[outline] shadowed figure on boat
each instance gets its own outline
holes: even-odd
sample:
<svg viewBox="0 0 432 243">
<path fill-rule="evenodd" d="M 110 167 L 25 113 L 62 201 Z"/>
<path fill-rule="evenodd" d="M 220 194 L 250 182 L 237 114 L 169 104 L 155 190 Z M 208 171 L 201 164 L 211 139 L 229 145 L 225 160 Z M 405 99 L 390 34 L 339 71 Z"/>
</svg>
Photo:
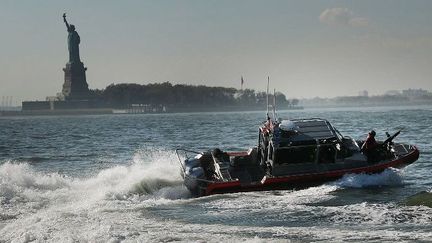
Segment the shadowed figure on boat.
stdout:
<svg viewBox="0 0 432 243">
<path fill-rule="evenodd" d="M 212 152 L 212 154 L 217 163 L 228 163 L 229 161 L 229 157 L 228 153 L 224 152 L 218 148 L 215 148 Z"/>
<path fill-rule="evenodd" d="M 367 138 L 366 139 L 361 148 L 361 150 L 366 156 L 369 162 L 375 162 L 380 160 L 379 151 L 379 145 L 376 141 L 375 138 L 376 132 L 373 130 L 371 130 L 368 134 Z"/>
<path fill-rule="evenodd" d="M 217 179 L 217 175 L 215 170 L 216 170 L 215 166 L 211 153 L 204 153 L 200 159 L 200 164 L 204 171 L 204 172 L 206 179 L 210 180 L 214 180 Z"/>
</svg>

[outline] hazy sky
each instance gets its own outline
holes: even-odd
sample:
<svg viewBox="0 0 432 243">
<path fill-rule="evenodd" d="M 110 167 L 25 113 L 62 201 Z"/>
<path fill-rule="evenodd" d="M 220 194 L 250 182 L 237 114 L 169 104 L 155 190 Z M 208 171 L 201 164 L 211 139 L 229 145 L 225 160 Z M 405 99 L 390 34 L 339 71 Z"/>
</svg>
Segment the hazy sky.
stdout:
<svg viewBox="0 0 432 243">
<path fill-rule="evenodd" d="M 271 80 L 271 86 L 291 97 L 330 97 L 342 95 L 357 95 L 360 90 L 368 90 L 370 94 L 379 94 L 391 89 L 420 88 L 432 90 L 432 1 L 427 0 L 381 1 L 374 0 L 350 1 L 293 1 L 215 0 L 176 1 L 160 0 L 112 1 L 14 0 L 0 0 L 0 96 L 14 96 L 15 103 L 24 100 L 42 100 L 61 91 L 64 78 L 63 68 L 68 59 L 67 44 L 67 32 L 61 16 L 67 11 L 69 23 L 74 24 L 81 38 L 80 52 L 82 61 L 88 67 L 87 78 L 90 88 L 103 88 L 112 83 L 136 83 L 165 82 L 234 87 L 239 88 L 241 75 L 245 80 L 244 87 L 265 91 L 267 75 Z"/>
</svg>

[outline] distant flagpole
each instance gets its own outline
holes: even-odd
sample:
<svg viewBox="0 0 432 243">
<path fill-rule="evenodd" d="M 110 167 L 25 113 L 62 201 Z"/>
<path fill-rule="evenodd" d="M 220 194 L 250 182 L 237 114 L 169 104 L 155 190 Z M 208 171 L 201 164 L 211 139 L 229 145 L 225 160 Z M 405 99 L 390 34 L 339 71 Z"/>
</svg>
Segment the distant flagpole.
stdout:
<svg viewBox="0 0 432 243">
<path fill-rule="evenodd" d="M 243 86 L 244 82 L 243 76 L 241 76 L 241 90 L 243 90 Z"/>
</svg>

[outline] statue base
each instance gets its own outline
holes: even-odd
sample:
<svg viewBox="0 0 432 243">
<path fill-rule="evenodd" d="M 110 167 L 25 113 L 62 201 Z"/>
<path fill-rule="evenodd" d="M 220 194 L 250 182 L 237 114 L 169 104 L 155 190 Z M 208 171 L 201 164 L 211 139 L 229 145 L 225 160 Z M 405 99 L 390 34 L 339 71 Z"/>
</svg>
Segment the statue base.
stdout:
<svg viewBox="0 0 432 243">
<path fill-rule="evenodd" d="M 67 63 L 65 68 L 63 68 L 65 75 L 62 93 L 66 100 L 84 100 L 89 98 L 89 91 L 85 73 L 87 69 L 81 61 L 76 63 Z"/>
</svg>

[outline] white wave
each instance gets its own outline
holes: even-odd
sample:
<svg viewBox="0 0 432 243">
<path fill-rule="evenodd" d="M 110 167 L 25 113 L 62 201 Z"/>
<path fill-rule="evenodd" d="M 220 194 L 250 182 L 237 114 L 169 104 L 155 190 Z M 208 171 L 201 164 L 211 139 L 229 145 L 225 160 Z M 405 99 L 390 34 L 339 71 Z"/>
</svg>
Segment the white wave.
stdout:
<svg viewBox="0 0 432 243">
<path fill-rule="evenodd" d="M 65 186 L 69 183 L 64 177 L 60 175 L 55 173 L 46 175 L 33 170 L 30 165 L 24 163 L 16 164 L 11 162 L 7 162 L 0 166 L 0 185 L 11 185 L 23 188 L 31 189 L 48 190 L 54 190 Z"/>
<path fill-rule="evenodd" d="M 35 171 L 29 164 L 8 162 L 0 166 L 0 195 L 2 198 L 11 199 L 18 196 L 22 196 L 32 191 L 39 193 L 52 192 L 64 190 L 68 190 L 67 193 L 77 194 L 81 195 L 86 194 L 99 198 L 115 196 L 123 195 L 126 196 L 130 194 L 149 195 L 156 194 L 163 197 L 164 195 L 169 198 L 176 199 L 171 195 L 169 195 L 167 187 L 172 187 L 178 189 L 182 182 L 178 169 L 171 161 L 176 158 L 168 153 L 163 151 L 151 151 L 143 159 L 143 151 L 136 154 L 132 163 L 127 166 L 117 166 L 103 170 L 93 177 L 87 178 L 71 178 L 55 173 L 45 173 Z M 181 197 L 185 195 L 177 195 Z"/>
<path fill-rule="evenodd" d="M 200 201 L 200 206 L 207 209 L 206 215 L 212 217 L 231 218 L 242 218 L 250 220 L 258 220 L 252 218 L 251 214 L 260 215 L 260 220 L 271 218 L 284 217 L 295 217 L 300 212 L 304 212 L 312 209 L 316 207 L 308 204 L 314 204 L 329 200 L 335 197 L 331 192 L 337 190 L 338 186 L 328 185 L 317 186 L 301 190 L 286 190 L 278 191 L 256 192 L 239 193 L 226 195 L 216 195 L 209 197 L 194 200 Z"/>
<path fill-rule="evenodd" d="M 322 209 L 326 214 L 330 216 L 332 222 L 339 224 L 354 225 L 360 224 L 373 226 L 376 225 L 392 225 L 400 223 L 406 224 L 417 225 L 428 224 L 432 220 L 431 209 L 424 207 L 411 207 L 388 204 L 380 204 L 363 202 L 356 204 L 346 205 L 339 207 L 326 207 Z"/>
<path fill-rule="evenodd" d="M 378 174 L 364 174 L 366 173 L 358 174 L 346 174 L 340 179 L 331 184 L 345 188 L 363 188 L 368 187 L 391 186 L 400 186 L 404 184 L 402 172 L 400 170 L 393 168 L 389 168 Z"/>
<path fill-rule="evenodd" d="M 71 180 L 56 173 L 46 174 L 34 171 L 30 165 L 24 163 L 16 164 L 8 162 L 0 166 L 0 209 L 8 215 L 16 216 L 30 211 L 37 210 L 44 207 L 51 202 L 60 191 L 69 187 L 71 183 Z"/>
<path fill-rule="evenodd" d="M 177 165 L 172 163 L 176 159 L 173 152 L 152 150 L 138 152 L 129 165 L 112 167 L 101 171 L 96 175 L 89 178 L 74 178 L 64 177 L 55 173 L 44 173 L 35 171 L 30 165 L 9 163 L 0 166 L 0 197 L 7 198 L 0 204 L 0 241 L 15 241 L 19 242 L 40 241 L 62 242 L 67 241 L 115 242 L 126 241 L 178 241 L 235 242 L 239 241 L 266 242 L 273 240 L 337 241 L 366 239 L 375 240 L 427 239 L 432 236 L 430 232 L 400 232 L 391 228 L 398 223 L 403 214 L 403 223 L 414 224 L 425 224 L 431 220 L 428 209 L 405 207 L 401 209 L 387 205 L 378 205 L 365 203 L 341 206 L 325 206 L 313 204 L 329 200 L 335 197 L 334 191 L 351 185 L 395 185 L 389 177 L 399 173 L 398 171 L 386 171 L 377 175 L 380 179 L 373 179 L 375 175 L 348 175 L 335 183 L 296 191 L 253 192 L 211 196 L 203 198 L 183 200 L 171 200 L 189 198 L 189 193 L 182 185 Z M 319 219 L 316 227 L 304 226 L 287 227 L 283 226 L 267 227 L 258 226 L 264 222 L 279 222 L 288 221 L 302 216 Z M 206 214 L 193 217 L 214 219 L 213 223 L 199 223 L 187 220 L 189 216 L 181 217 L 187 207 L 200 208 L 194 212 Z M 229 222 L 238 219 L 254 221 L 258 224 L 234 225 Z M 379 228 L 383 224 L 389 225 L 388 229 Z M 319 225 L 327 221 L 328 225 Z"/>
<path fill-rule="evenodd" d="M 92 224 L 99 225 L 106 222 L 96 222 L 103 218 L 102 214 L 110 212 L 122 212 L 126 210 L 137 210 L 154 205 L 169 203 L 174 199 L 189 198 L 189 192 L 183 187 L 178 168 L 172 162 L 175 158 L 172 152 L 153 150 L 138 152 L 130 165 L 118 166 L 103 170 L 93 177 L 87 178 L 68 178 L 55 173 L 36 172 L 29 164 L 8 162 L 0 166 L 0 209 L 2 213 L 0 225 L 0 239 L 8 241 L 14 239 L 25 242 L 34 240 L 77 239 L 67 230 L 72 229 L 76 230 L 83 226 L 92 227 Z M 83 230 L 87 235 L 83 236 L 82 232 L 75 232 L 83 239 L 98 239 L 87 234 L 100 235 L 105 228 L 101 227 L 96 230 L 88 229 Z"/>
<path fill-rule="evenodd" d="M 307 188 L 302 190 L 282 191 L 256 192 L 251 192 L 229 195 L 217 195 L 211 196 L 213 200 L 203 199 L 196 199 L 203 201 L 204 207 L 218 209 L 208 213 L 218 215 L 220 212 L 236 214 L 258 212 L 265 214 L 266 211 L 270 214 L 283 208 L 283 214 L 286 215 L 301 210 L 314 210 L 321 207 L 315 205 L 335 198 L 338 194 L 331 193 L 340 189 L 347 188 L 360 188 L 386 186 L 396 186 L 403 185 L 403 178 L 400 170 L 390 168 L 378 174 L 347 174 L 342 178 L 334 182 L 328 183 L 320 186 Z M 236 199 L 233 200 L 226 200 L 232 197 Z"/>
</svg>

